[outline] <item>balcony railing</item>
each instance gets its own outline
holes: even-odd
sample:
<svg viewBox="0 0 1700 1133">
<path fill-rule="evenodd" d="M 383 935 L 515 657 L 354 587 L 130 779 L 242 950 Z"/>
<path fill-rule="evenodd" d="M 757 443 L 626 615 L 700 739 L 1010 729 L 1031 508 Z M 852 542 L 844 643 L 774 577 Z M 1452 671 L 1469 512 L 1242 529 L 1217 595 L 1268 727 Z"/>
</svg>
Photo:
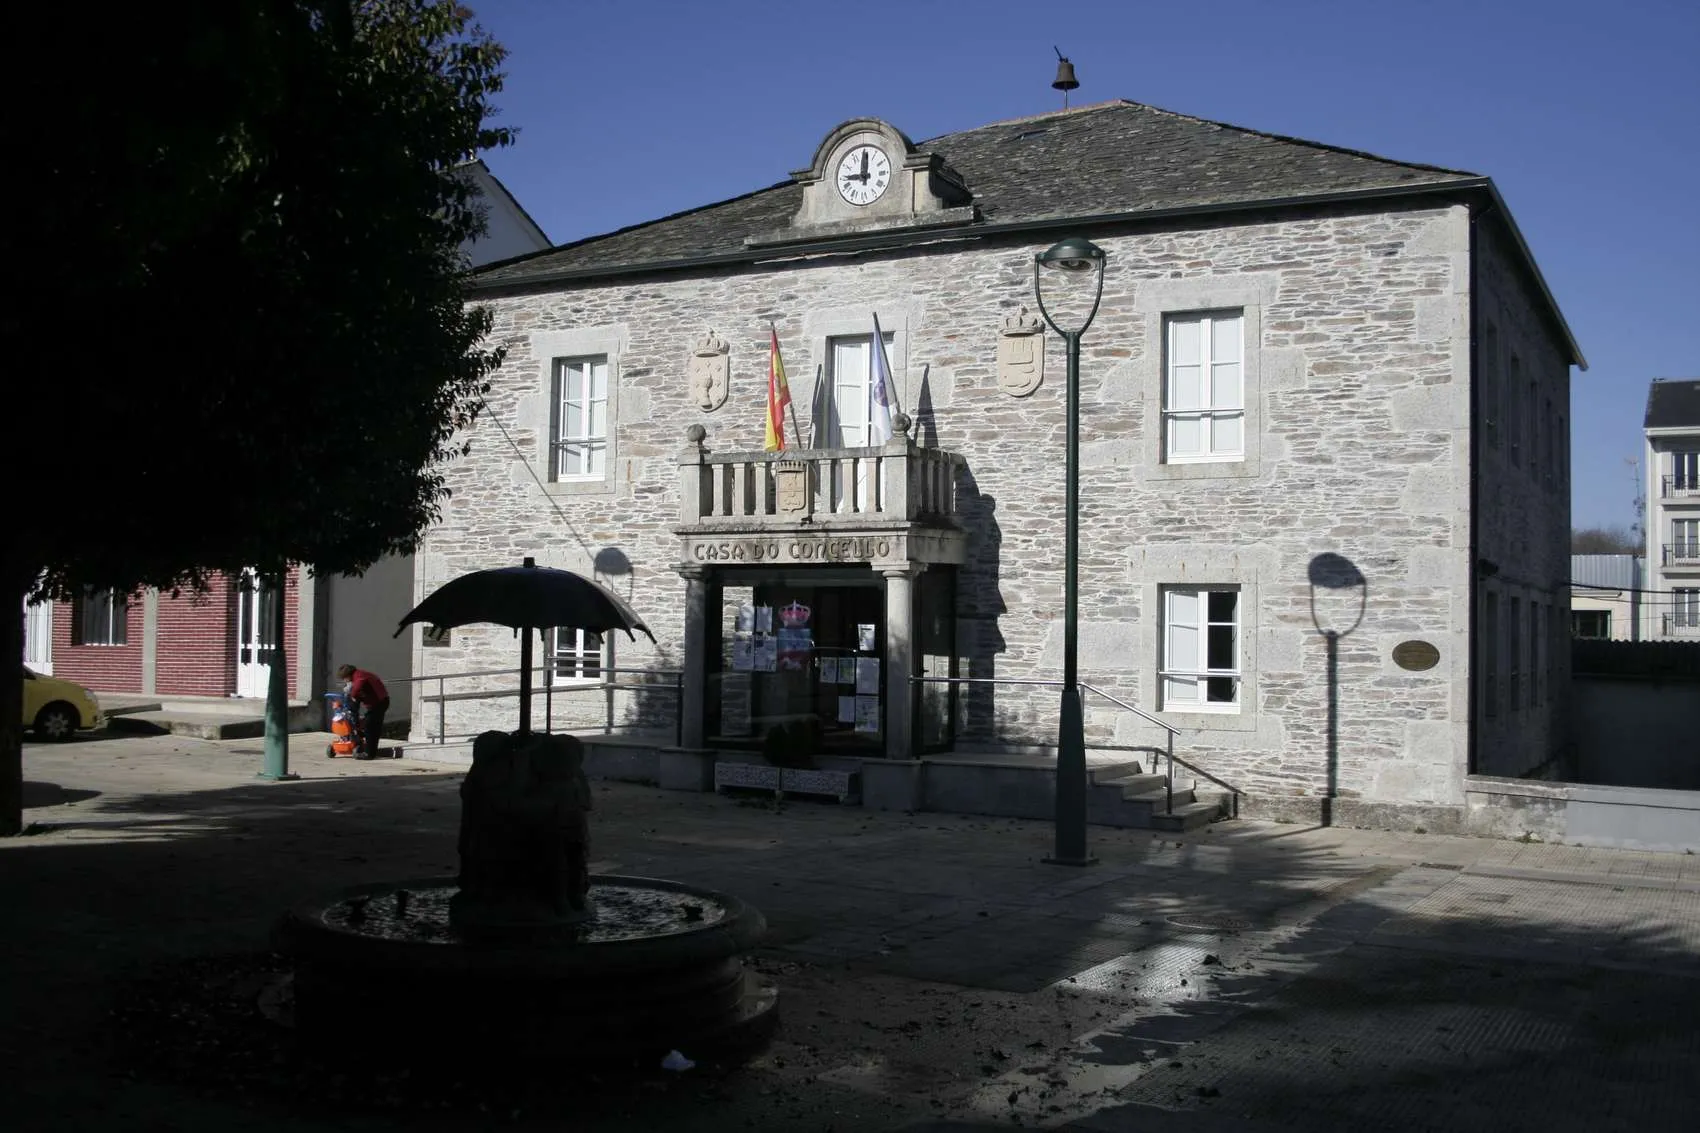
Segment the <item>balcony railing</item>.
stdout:
<svg viewBox="0 0 1700 1133">
<path fill-rule="evenodd" d="M 1685 540 L 1663 545 L 1663 566 L 1679 565 L 1687 565 L 1700 566 L 1700 540 L 1692 541 Z"/>
<path fill-rule="evenodd" d="M 1667 637 L 1700 639 L 1700 612 L 1681 611 L 1662 615 L 1663 627 L 1663 636 Z"/>
<path fill-rule="evenodd" d="M 898 524 L 954 518 L 957 513 L 957 474 L 964 461 L 957 453 L 920 447 L 900 436 L 882 447 L 835 449 L 788 449 L 775 452 L 711 453 L 695 435 L 680 455 L 681 495 L 681 524 L 689 526 L 720 523 L 778 527 L 827 517 Z"/>
<path fill-rule="evenodd" d="M 1662 477 L 1661 497 L 1666 499 L 1681 498 L 1689 498 L 1700 499 L 1700 476 L 1694 475 L 1681 474 Z"/>
</svg>

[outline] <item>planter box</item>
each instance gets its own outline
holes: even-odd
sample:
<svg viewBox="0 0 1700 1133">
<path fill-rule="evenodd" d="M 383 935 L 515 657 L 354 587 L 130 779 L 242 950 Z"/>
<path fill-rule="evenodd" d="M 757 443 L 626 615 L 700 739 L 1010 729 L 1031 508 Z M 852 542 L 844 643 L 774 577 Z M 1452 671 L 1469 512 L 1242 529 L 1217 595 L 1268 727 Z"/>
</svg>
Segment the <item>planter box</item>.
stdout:
<svg viewBox="0 0 1700 1133">
<path fill-rule="evenodd" d="M 766 790 L 781 794 L 785 793 L 833 797 L 842 803 L 858 801 L 860 793 L 859 773 L 830 770 L 780 768 L 763 764 L 719 762 L 714 765 L 714 786 L 717 791 L 726 788 Z"/>
</svg>

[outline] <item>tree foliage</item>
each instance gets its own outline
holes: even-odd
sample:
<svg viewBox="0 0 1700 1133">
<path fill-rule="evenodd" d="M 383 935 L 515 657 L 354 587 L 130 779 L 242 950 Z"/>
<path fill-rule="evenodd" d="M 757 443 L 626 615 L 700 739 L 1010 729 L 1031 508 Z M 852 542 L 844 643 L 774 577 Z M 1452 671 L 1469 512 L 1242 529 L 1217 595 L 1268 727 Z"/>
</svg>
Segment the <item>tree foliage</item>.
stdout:
<svg viewBox="0 0 1700 1133">
<path fill-rule="evenodd" d="M 1574 529 L 1572 535 L 1572 554 L 1641 554 L 1644 548 L 1628 527 L 1619 525 Z"/>
<path fill-rule="evenodd" d="M 489 316 L 462 303 L 463 243 L 483 229 L 475 189 L 454 170 L 475 153 L 509 143 L 511 132 L 490 122 L 504 53 L 457 3 L 420 0 L 190 0 L 167 9 L 118 4 L 95 15 L 74 5 L 32 5 L 13 34 L 53 59 L 32 86 L 44 143 L 32 152 L 31 212 L 6 229 L 10 262 L 22 266 L 23 295 L 0 315 L 11 357 L 26 381 L 25 412 L 5 452 L 10 482 L 60 486 L 15 498 L 7 550 L 0 551 L 7 647 L 21 657 L 21 599 L 25 592 L 66 594 L 74 585 L 194 587 L 214 572 L 309 563 L 321 571 L 358 572 L 388 553 L 412 550 L 446 495 L 441 473 L 500 356 L 482 346 Z M 18 709 L 16 681 L 0 683 L 0 833 L 17 822 Z"/>
</svg>

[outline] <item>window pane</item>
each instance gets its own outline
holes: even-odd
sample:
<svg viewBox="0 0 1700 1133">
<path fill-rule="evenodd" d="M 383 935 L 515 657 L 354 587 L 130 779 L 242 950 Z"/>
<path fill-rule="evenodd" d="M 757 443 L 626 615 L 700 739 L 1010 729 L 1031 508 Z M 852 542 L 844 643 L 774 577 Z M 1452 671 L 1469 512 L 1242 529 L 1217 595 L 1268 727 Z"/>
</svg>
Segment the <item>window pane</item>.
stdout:
<svg viewBox="0 0 1700 1133">
<path fill-rule="evenodd" d="M 1171 420 L 1170 443 L 1170 453 L 1174 455 L 1194 455 L 1203 452 L 1204 422 L 1197 418 L 1175 418 Z"/>
<path fill-rule="evenodd" d="M 1235 645 L 1236 632 L 1232 625 L 1211 625 L 1207 633 L 1207 668 L 1213 670 L 1233 670 L 1237 668 L 1237 653 Z"/>
<path fill-rule="evenodd" d="M 1201 368 L 1196 365 L 1176 365 L 1172 371 L 1169 408 L 1173 410 L 1197 409 L 1205 407 Z"/>
<path fill-rule="evenodd" d="M 606 469 L 606 449 L 605 445 L 599 443 L 585 445 L 585 470 L 586 474 L 599 476 L 604 474 Z"/>
<path fill-rule="evenodd" d="M 1242 420 L 1238 415 L 1214 418 L 1211 452 L 1218 454 L 1229 454 L 1242 452 L 1243 447 Z"/>
<path fill-rule="evenodd" d="M 580 437 L 584 435 L 584 414 L 582 404 L 578 402 L 565 402 L 563 406 L 563 437 Z"/>
<path fill-rule="evenodd" d="M 1212 333 L 1211 354 L 1212 362 L 1238 362 L 1240 358 L 1241 323 L 1240 316 L 1214 318 L 1211 322 Z"/>
<path fill-rule="evenodd" d="M 1166 678 L 1164 684 L 1164 705 L 1196 703 L 1198 698 L 1198 682 L 1192 679 L 1178 678 Z"/>
<path fill-rule="evenodd" d="M 1213 623 L 1236 621 L 1239 591 L 1210 591 L 1207 597 L 1208 620 Z"/>
<path fill-rule="evenodd" d="M 564 400 L 582 401 L 585 395 L 584 386 L 584 372 L 583 365 L 579 363 L 570 363 L 565 368 L 565 374 L 562 386 Z"/>
<path fill-rule="evenodd" d="M 1243 409 L 1241 367 L 1238 362 L 1231 363 L 1217 363 L 1212 366 L 1211 391 L 1210 407 L 1220 409 Z"/>
<path fill-rule="evenodd" d="M 1171 362 L 1175 365 L 1197 365 L 1201 360 L 1201 323 L 1197 320 L 1178 320 L 1171 323 Z"/>
<path fill-rule="evenodd" d="M 607 396 L 607 381 L 608 369 L 607 364 L 603 362 L 590 364 L 590 379 L 588 397 L 605 400 Z"/>
<path fill-rule="evenodd" d="M 590 404 L 588 436 L 605 437 L 607 432 L 607 409 L 606 402 L 598 399 Z"/>
<path fill-rule="evenodd" d="M 1236 703 L 1238 681 L 1232 678 L 1217 677 L 1208 679 L 1205 683 L 1207 688 L 1207 701 L 1211 703 Z"/>
</svg>

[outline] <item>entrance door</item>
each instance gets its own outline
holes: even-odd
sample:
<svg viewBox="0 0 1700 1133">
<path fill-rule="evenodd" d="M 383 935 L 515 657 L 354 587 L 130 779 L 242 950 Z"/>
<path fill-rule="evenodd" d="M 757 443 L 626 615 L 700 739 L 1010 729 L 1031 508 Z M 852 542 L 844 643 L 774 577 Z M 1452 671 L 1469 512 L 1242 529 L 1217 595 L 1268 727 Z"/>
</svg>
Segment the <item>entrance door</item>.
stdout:
<svg viewBox="0 0 1700 1133">
<path fill-rule="evenodd" d="M 277 590 L 252 570 L 242 572 L 237 593 L 237 618 L 236 695 L 240 697 L 266 697 L 268 690 L 270 665 L 276 644 L 273 640 L 277 597 Z"/>
<path fill-rule="evenodd" d="M 917 715 L 916 740 L 923 753 L 947 752 L 954 748 L 959 686 L 946 681 L 957 676 L 956 651 L 955 567 L 935 564 L 919 575 L 915 595 L 914 625 L 916 638 L 915 676 L 934 680 L 922 680 L 916 688 L 915 703 Z"/>
<path fill-rule="evenodd" d="M 24 661 L 29 668 L 42 675 L 52 675 L 52 619 L 53 605 L 50 600 L 39 603 L 25 605 L 25 644 Z"/>
</svg>

